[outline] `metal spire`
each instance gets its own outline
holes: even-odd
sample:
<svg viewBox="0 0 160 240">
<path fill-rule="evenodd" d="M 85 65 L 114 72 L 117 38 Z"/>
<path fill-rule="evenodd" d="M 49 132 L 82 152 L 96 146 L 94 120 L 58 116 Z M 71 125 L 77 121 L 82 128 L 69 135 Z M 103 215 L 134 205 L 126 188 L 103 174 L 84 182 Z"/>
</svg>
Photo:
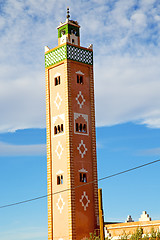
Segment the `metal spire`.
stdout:
<svg viewBox="0 0 160 240">
<path fill-rule="evenodd" d="M 66 16 L 68 20 L 70 17 L 69 6 L 68 8 L 67 6 L 67 16 Z"/>
</svg>

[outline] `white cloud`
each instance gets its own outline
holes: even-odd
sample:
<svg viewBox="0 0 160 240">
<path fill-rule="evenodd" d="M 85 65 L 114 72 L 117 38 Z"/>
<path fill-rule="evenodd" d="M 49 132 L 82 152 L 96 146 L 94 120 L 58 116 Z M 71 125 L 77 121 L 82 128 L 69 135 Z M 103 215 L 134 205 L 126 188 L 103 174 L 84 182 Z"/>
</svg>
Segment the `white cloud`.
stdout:
<svg viewBox="0 0 160 240">
<path fill-rule="evenodd" d="M 159 28 L 160 24 L 160 3 L 153 0 L 143 0 L 136 6 L 135 1 L 121 0 L 113 2 L 100 0 L 82 1 L 64 0 L 59 1 L 41 0 L 37 4 L 36 0 L 23 1 L 13 0 L 7 0 L 1 8 L 2 13 L 0 17 L 0 32 L 1 36 L 0 43 L 1 48 L 0 55 L 1 62 L 0 67 L 0 132 L 9 131 L 13 131 L 17 129 L 45 127 L 45 90 L 44 67 L 44 46 L 47 45 L 51 48 L 57 46 L 57 26 L 60 21 L 65 21 L 66 9 L 68 5 L 71 7 L 71 17 L 79 22 L 81 26 L 81 38 L 82 46 L 87 46 L 91 43 L 94 43 L 96 93 L 97 119 L 97 125 L 112 125 L 129 121 L 134 121 L 145 124 L 151 127 L 160 127 L 159 100 L 159 82 L 160 40 Z"/>
<path fill-rule="evenodd" d="M 46 145 L 44 144 L 26 145 L 14 145 L 2 142 L 0 142 L 0 156 L 33 156 L 46 155 Z"/>
</svg>

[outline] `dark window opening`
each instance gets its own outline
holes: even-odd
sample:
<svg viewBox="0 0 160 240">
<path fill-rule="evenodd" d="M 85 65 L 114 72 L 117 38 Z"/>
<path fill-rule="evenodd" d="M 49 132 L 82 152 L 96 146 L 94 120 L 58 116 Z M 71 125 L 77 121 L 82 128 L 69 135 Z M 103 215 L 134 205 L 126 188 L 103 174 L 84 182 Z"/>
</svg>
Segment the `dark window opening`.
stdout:
<svg viewBox="0 0 160 240">
<path fill-rule="evenodd" d="M 82 132 L 82 124 L 80 124 L 79 132 Z"/>
<path fill-rule="evenodd" d="M 59 175 L 61 176 L 57 176 L 57 185 L 63 184 L 63 175 Z"/>
<path fill-rule="evenodd" d="M 72 39 L 72 44 L 74 44 L 74 39 Z"/>
<path fill-rule="evenodd" d="M 80 76 L 80 84 L 83 84 L 83 76 Z"/>
<path fill-rule="evenodd" d="M 60 85 L 60 76 L 59 76 L 55 78 L 55 86 Z"/>
<path fill-rule="evenodd" d="M 86 133 L 87 132 L 87 128 L 85 123 L 83 126 L 83 132 Z"/>
<path fill-rule="evenodd" d="M 57 127 L 55 125 L 54 130 L 54 134 L 57 134 Z"/>
<path fill-rule="evenodd" d="M 86 173 L 80 173 L 80 182 L 82 182 L 86 183 L 87 182 L 87 178 Z"/>
<path fill-rule="evenodd" d="M 54 126 L 54 135 L 61 133 L 64 131 L 63 124 L 56 126 Z"/>
<path fill-rule="evenodd" d="M 76 130 L 78 133 L 78 127 L 79 129 L 78 124 L 78 123 L 76 123 Z"/>
<path fill-rule="evenodd" d="M 88 133 L 87 132 L 87 125 L 85 124 L 79 123 L 81 124 L 77 123 L 76 124 L 76 132 Z"/>
<path fill-rule="evenodd" d="M 83 84 L 83 76 L 81 75 L 77 75 L 77 83 L 82 84 Z"/>
</svg>

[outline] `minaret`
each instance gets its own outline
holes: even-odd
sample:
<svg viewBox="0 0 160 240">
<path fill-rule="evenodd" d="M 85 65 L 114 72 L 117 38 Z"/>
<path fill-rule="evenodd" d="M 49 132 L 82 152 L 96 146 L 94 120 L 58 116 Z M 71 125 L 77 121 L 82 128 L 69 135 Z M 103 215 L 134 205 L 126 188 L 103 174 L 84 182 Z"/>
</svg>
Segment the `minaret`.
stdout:
<svg viewBox="0 0 160 240">
<path fill-rule="evenodd" d="M 98 220 L 98 199 L 97 176 L 96 142 L 95 129 L 95 116 L 94 93 L 93 64 L 93 54 L 92 45 L 86 48 L 80 46 L 80 27 L 77 21 L 70 20 L 69 8 L 67 8 L 67 19 L 57 27 L 58 31 L 58 46 L 52 49 L 45 47 L 45 66 L 46 88 L 46 104 L 47 126 L 47 166 L 48 188 L 48 239 L 51 240 L 55 239 L 64 240 L 72 239 L 77 240 L 84 239 L 97 228 Z"/>
</svg>

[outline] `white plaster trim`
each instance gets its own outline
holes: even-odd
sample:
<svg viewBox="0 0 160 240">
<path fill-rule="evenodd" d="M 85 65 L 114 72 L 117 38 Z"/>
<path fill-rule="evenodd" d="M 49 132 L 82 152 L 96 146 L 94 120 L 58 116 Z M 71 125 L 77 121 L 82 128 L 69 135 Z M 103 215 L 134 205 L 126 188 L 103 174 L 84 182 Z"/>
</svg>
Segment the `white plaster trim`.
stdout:
<svg viewBox="0 0 160 240">
<path fill-rule="evenodd" d="M 84 191 L 81 197 L 80 202 L 82 203 L 82 207 L 84 207 L 84 211 L 86 211 L 88 206 L 90 202 L 90 200 L 89 200 L 87 195 L 85 191 Z M 86 204 L 83 203 L 83 199 L 86 198 L 87 202 Z"/>
<path fill-rule="evenodd" d="M 89 172 L 85 169 L 83 168 L 79 170 L 78 171 L 78 172 L 85 173 Z"/>
<path fill-rule="evenodd" d="M 85 99 L 80 90 L 79 93 L 77 95 L 76 100 L 80 108 L 82 108 L 85 102 Z M 82 99 L 81 104 L 79 100 L 79 99 L 81 97 Z"/>
<path fill-rule="evenodd" d="M 66 202 L 64 202 L 62 197 L 60 193 L 58 201 L 56 204 L 58 208 L 58 209 L 60 212 L 61 214 L 64 207 L 65 203 Z M 59 203 L 61 200 L 62 202 L 62 206 L 60 208 Z"/>
<path fill-rule="evenodd" d="M 53 126 L 58 118 L 59 117 L 64 123 L 65 119 L 65 115 L 63 114 L 55 116 L 53 118 Z M 60 124 L 61 124 L 61 123 L 60 122 Z"/>
<path fill-rule="evenodd" d="M 64 149 L 63 148 L 59 140 L 58 143 L 56 147 L 56 150 L 55 151 L 59 159 L 61 159 L 61 156 Z M 58 148 L 62 149 L 61 150 L 59 153 Z"/>
<path fill-rule="evenodd" d="M 54 102 L 58 110 L 59 110 L 62 100 L 61 96 L 60 95 L 58 91 Z M 57 103 L 57 101 L 59 98 L 59 103 Z"/>
<path fill-rule="evenodd" d="M 85 135 L 89 135 L 89 128 L 88 119 L 88 115 L 79 113 L 74 113 L 74 133 L 76 134 Z M 76 131 L 76 123 L 75 122 L 81 115 L 83 119 L 84 117 L 85 122 L 86 120 L 87 126 L 87 133 L 79 132 Z"/>
<path fill-rule="evenodd" d="M 79 70 L 79 71 L 76 72 L 76 74 L 83 75 L 85 74 Z"/>
<path fill-rule="evenodd" d="M 84 156 L 86 153 L 88 149 L 86 147 L 82 139 L 81 142 L 77 148 L 79 151 L 80 156 L 81 154 L 81 158 L 84 158 Z M 84 150 L 82 153 L 81 149 L 81 146 L 83 146 Z"/>
<path fill-rule="evenodd" d="M 63 174 L 65 172 L 61 170 L 60 170 L 55 174 L 58 175 Z"/>
<path fill-rule="evenodd" d="M 62 74 L 57 72 L 54 76 L 54 78 L 55 78 L 61 75 Z"/>
</svg>

